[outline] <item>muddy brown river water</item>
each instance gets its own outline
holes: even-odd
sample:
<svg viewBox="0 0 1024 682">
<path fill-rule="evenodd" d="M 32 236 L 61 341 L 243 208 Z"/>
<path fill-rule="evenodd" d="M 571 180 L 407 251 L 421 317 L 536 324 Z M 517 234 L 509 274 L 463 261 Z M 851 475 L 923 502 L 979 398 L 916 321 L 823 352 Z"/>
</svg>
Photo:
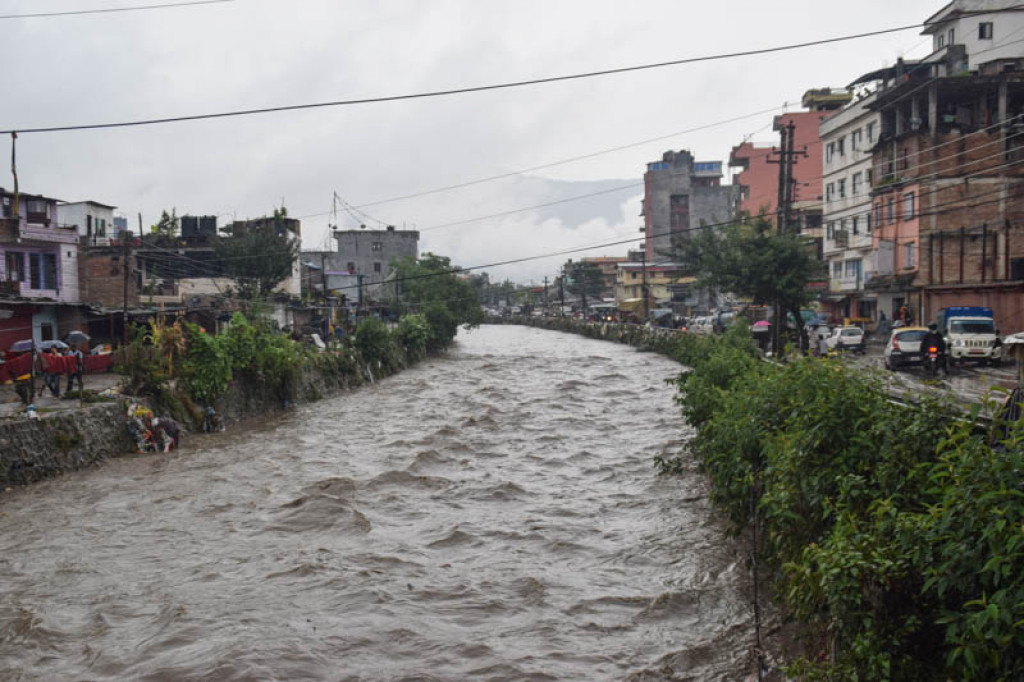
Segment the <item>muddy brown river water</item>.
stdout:
<svg viewBox="0 0 1024 682">
<path fill-rule="evenodd" d="M 680 367 L 663 357 L 610 343 L 528 328 L 487 326 L 461 337 L 451 353 L 369 387 L 302 407 L 280 418 L 251 423 L 216 436 L 187 438 L 179 454 L 128 458 L 0 496 L 0 680 L 742 680 L 751 633 L 743 558 L 711 516 L 700 474 L 660 479 L 651 463 L 656 455 L 676 451 L 689 435 L 665 383 Z"/>
</svg>

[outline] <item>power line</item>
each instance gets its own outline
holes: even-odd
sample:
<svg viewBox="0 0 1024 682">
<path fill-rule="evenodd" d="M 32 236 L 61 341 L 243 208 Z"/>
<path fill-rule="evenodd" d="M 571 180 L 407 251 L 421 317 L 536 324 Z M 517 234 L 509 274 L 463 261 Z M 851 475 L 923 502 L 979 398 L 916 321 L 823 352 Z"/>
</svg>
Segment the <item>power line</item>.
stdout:
<svg viewBox="0 0 1024 682">
<path fill-rule="evenodd" d="M 113 8 L 104 8 L 55 12 L 20 14 L 0 15 L 0 20 L 13 19 L 55 17 L 112 13 L 172 8 L 190 6 L 216 4 L 232 2 L 236 0 L 192 0 L 187 2 L 169 3 L 141 6 Z"/>
<path fill-rule="evenodd" d="M 213 113 L 118 122 L 0 130 L 0 134 L 46 133 L 131 127 L 301 110 L 420 99 L 514 88 L 583 79 L 704 62 L 789 51 L 899 32 L 919 28 L 924 24 L 917 23 L 903 26 L 830 38 L 759 49 L 717 54 L 587 72 L 525 80 L 408 94 L 250 109 Z"/>
</svg>

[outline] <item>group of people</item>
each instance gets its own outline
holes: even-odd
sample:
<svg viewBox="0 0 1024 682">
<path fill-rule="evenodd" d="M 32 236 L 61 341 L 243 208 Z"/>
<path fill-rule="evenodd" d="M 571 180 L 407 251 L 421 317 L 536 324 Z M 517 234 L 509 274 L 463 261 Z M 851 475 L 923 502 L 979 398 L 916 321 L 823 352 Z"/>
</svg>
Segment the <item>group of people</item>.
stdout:
<svg viewBox="0 0 1024 682">
<path fill-rule="evenodd" d="M 66 393 L 72 391 L 76 380 L 80 391 L 84 391 L 84 356 L 80 348 L 74 346 L 66 348 L 63 353 L 54 345 L 45 351 L 37 352 L 33 355 L 31 365 L 26 365 L 27 372 L 15 377 L 15 391 L 26 406 L 32 403 L 34 397 L 41 397 L 47 388 L 55 398 L 60 398 L 60 387 L 63 375 L 67 377 Z M 37 391 L 33 379 L 37 374 L 42 374 L 43 380 Z"/>
<path fill-rule="evenodd" d="M 42 397 L 44 389 L 49 389 L 53 397 L 60 398 L 61 376 L 67 376 L 67 384 L 66 393 L 72 391 L 75 381 L 77 380 L 79 391 L 84 391 L 83 375 L 84 371 L 84 356 L 82 350 L 77 346 L 68 347 L 62 354 L 54 344 L 49 350 L 38 354 L 39 363 L 38 367 L 44 375 L 43 385 L 39 387 L 38 395 Z"/>
<path fill-rule="evenodd" d="M 128 421 L 127 426 L 129 432 L 135 441 L 138 453 L 153 452 L 167 452 L 180 447 L 181 429 L 175 420 L 165 417 L 155 417 L 151 410 L 140 404 L 133 402 L 129 405 L 127 412 Z"/>
</svg>

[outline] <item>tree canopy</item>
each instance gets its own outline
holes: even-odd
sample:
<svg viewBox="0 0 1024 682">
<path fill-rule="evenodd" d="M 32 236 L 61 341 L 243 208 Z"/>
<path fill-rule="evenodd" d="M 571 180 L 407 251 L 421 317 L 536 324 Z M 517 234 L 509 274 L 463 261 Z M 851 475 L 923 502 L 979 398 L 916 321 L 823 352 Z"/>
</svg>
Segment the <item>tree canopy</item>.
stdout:
<svg viewBox="0 0 1024 682">
<path fill-rule="evenodd" d="M 425 252 L 419 260 L 407 257 L 395 261 L 393 265 L 395 290 L 400 307 L 423 314 L 430 328 L 430 337 L 427 344 L 429 350 L 437 350 L 450 344 L 457 332 L 459 325 L 477 326 L 484 320 L 478 289 L 467 278 L 460 276 L 458 269 L 452 266 L 449 258 Z"/>
<path fill-rule="evenodd" d="M 799 235 L 773 233 L 770 224 L 761 217 L 718 228 L 701 230 L 685 243 L 684 260 L 701 284 L 750 299 L 757 305 L 778 305 L 781 311 L 791 313 L 800 328 L 803 321 L 799 310 L 812 299 L 807 289 L 807 283 L 819 275 L 820 267 L 810 250 L 807 239 Z"/>
<path fill-rule="evenodd" d="M 283 207 L 275 210 L 272 216 L 238 223 L 226 228 L 227 236 L 218 238 L 215 243 L 215 255 L 223 263 L 224 271 L 233 281 L 238 294 L 242 298 L 252 300 L 268 297 L 281 282 L 291 276 L 295 259 L 299 256 L 300 244 L 287 219 L 287 210 Z"/>
</svg>

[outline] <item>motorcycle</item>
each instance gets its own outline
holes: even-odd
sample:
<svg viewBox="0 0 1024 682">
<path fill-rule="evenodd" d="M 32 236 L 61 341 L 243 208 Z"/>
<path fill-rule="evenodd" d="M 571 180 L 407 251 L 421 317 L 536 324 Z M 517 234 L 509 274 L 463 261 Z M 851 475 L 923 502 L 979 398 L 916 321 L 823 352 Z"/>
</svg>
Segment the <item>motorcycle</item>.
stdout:
<svg viewBox="0 0 1024 682">
<path fill-rule="evenodd" d="M 939 370 L 942 364 L 942 358 L 937 346 L 932 345 L 928 347 L 926 351 L 925 366 L 926 372 L 931 376 L 937 376 Z"/>
</svg>

